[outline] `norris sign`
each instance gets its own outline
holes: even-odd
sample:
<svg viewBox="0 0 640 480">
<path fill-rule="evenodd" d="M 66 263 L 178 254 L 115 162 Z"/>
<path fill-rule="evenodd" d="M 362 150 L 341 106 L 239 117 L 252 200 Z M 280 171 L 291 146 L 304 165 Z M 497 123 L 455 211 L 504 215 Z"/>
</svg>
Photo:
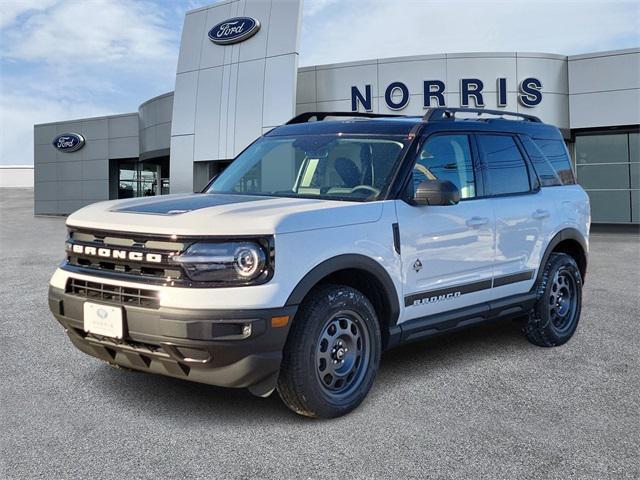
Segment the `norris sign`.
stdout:
<svg viewBox="0 0 640 480">
<path fill-rule="evenodd" d="M 486 89 L 481 79 L 469 78 L 462 78 L 459 83 L 460 107 L 485 107 L 485 97 L 490 94 L 482 91 Z M 518 100 L 521 105 L 532 108 L 541 103 L 542 99 L 542 84 L 538 78 L 529 77 L 520 82 L 518 89 Z M 388 108 L 392 110 L 402 110 L 409 104 L 410 98 L 409 88 L 403 82 L 393 81 L 385 88 L 384 100 Z M 424 80 L 423 85 L 423 108 L 446 106 L 445 98 L 446 88 L 445 83 L 440 80 Z M 372 85 L 366 84 L 363 91 L 356 86 L 351 86 L 351 111 L 358 111 L 360 105 L 367 111 L 372 111 Z M 496 102 L 498 107 L 507 107 L 507 78 L 496 78 L 496 90 L 490 95 L 496 95 Z"/>
</svg>

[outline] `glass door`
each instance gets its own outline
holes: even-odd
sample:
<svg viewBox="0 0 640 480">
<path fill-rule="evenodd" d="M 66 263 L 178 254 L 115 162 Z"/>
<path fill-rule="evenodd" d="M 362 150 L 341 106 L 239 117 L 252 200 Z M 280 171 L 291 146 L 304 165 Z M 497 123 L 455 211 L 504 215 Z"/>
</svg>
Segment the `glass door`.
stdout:
<svg viewBox="0 0 640 480">
<path fill-rule="evenodd" d="M 118 199 L 151 196 L 155 196 L 159 193 L 160 165 L 149 164 L 134 162 L 121 162 L 119 166 L 118 181 Z"/>
</svg>

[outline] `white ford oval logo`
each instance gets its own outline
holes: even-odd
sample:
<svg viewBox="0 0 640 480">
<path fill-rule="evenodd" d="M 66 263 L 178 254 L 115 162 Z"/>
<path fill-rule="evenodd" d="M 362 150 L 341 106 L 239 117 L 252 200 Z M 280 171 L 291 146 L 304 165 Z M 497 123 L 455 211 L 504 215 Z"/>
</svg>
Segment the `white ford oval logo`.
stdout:
<svg viewBox="0 0 640 480">
<path fill-rule="evenodd" d="M 52 143 L 54 147 L 60 151 L 68 153 L 77 151 L 84 146 L 85 142 L 84 138 L 81 134 L 75 133 L 65 133 L 54 138 Z"/>
<path fill-rule="evenodd" d="M 260 28 L 260 22 L 256 19 L 249 17 L 235 17 L 224 21 L 217 24 L 208 32 L 208 36 L 211 41 L 217 44 L 224 45 L 232 44 L 244 41 L 257 33 Z"/>
</svg>

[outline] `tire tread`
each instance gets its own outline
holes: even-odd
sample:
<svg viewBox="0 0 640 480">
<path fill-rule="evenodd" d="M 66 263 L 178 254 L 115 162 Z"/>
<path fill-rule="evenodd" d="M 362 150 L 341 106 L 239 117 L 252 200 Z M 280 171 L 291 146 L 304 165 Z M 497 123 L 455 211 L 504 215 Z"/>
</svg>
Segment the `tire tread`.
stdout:
<svg viewBox="0 0 640 480">
<path fill-rule="evenodd" d="M 322 314 L 322 310 L 326 310 L 329 295 L 349 295 L 370 312 L 377 326 L 377 319 L 372 305 L 365 295 L 351 287 L 328 284 L 317 288 L 303 301 L 292 326 L 283 353 L 283 358 L 277 385 L 278 392 L 283 402 L 292 410 L 301 415 L 314 418 L 329 418 L 341 415 L 354 408 L 361 402 L 362 398 L 340 410 L 335 408 L 318 409 L 312 407 L 312 399 L 306 398 L 309 393 L 306 384 L 310 373 L 306 371 L 305 364 L 302 360 L 308 352 L 305 349 L 312 321 Z M 376 336 L 376 342 L 379 350 L 380 340 L 380 333 L 378 329 L 371 333 Z"/>
<path fill-rule="evenodd" d="M 537 289 L 537 293 L 538 301 L 534 309 L 531 313 L 524 327 L 524 332 L 529 341 L 537 346 L 546 347 L 552 347 L 561 345 L 567 342 L 573 334 L 575 327 L 566 338 L 557 338 L 553 333 L 549 326 L 550 321 L 543 313 L 542 308 L 546 308 L 545 300 L 548 284 L 552 280 L 556 270 L 563 265 L 570 265 L 577 272 L 578 288 L 581 288 L 582 284 L 578 266 L 574 259 L 570 255 L 558 252 L 554 252 L 550 256 L 544 268 L 542 276 Z M 578 308 L 575 316 L 579 317 L 581 308 L 581 291 L 580 293 Z M 577 326 L 578 320 L 575 321 Z"/>
</svg>

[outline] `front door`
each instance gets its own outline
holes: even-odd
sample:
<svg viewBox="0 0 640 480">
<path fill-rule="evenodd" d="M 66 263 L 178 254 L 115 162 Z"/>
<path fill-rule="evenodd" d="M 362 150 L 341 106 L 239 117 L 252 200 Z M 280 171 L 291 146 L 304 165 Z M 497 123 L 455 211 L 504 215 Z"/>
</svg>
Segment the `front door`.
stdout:
<svg viewBox="0 0 640 480">
<path fill-rule="evenodd" d="M 414 187 L 425 179 L 449 180 L 459 188 L 462 200 L 456 205 L 442 206 L 413 206 L 402 200 L 397 200 L 397 212 L 400 233 L 404 283 L 404 312 L 401 320 L 405 321 L 480 303 L 487 300 L 492 285 L 494 256 L 495 224 L 493 209 L 488 199 L 476 198 L 481 194 L 480 173 L 474 160 L 472 141 L 468 134 L 436 134 L 429 137 L 418 155 L 413 171 L 413 178 L 409 188 Z"/>
</svg>

